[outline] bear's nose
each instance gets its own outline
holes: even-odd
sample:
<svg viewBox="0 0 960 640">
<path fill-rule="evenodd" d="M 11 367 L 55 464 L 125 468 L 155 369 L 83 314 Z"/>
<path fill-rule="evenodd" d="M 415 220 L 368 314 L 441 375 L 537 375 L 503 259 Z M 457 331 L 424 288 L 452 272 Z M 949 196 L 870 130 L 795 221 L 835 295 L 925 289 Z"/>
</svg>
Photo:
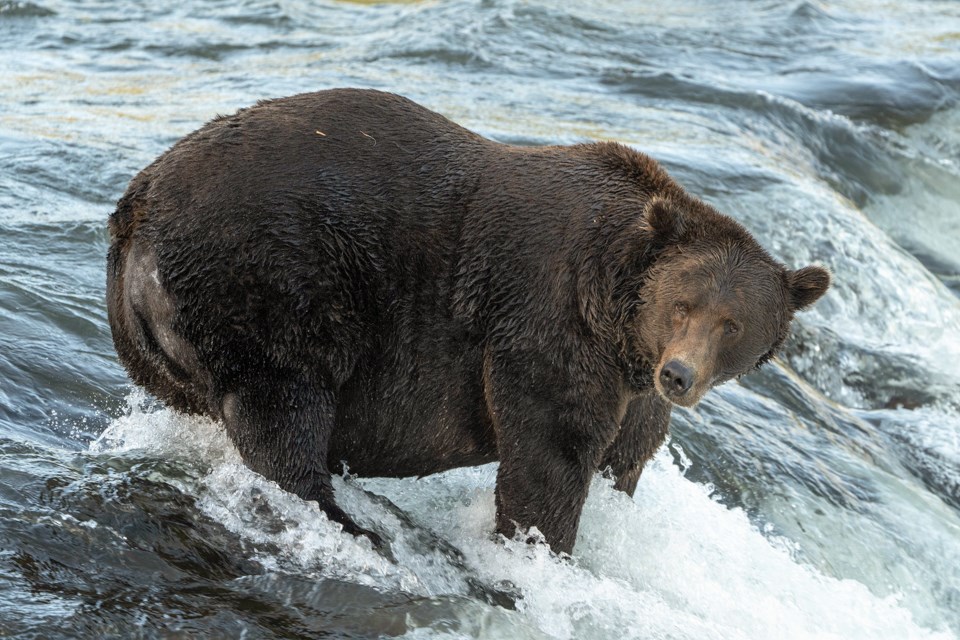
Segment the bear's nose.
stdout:
<svg viewBox="0 0 960 640">
<path fill-rule="evenodd" d="M 691 387 L 693 383 L 693 374 L 692 370 L 677 360 L 672 360 L 662 367 L 660 374 L 660 378 L 661 384 L 668 395 L 675 396 L 680 396 L 686 393 Z"/>
</svg>

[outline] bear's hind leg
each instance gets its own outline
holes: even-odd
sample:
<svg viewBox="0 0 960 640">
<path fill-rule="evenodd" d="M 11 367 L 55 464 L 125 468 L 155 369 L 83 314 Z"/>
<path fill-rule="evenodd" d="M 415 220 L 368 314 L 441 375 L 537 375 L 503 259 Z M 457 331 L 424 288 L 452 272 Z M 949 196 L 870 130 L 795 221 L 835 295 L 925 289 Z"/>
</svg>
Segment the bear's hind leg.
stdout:
<svg viewBox="0 0 960 640">
<path fill-rule="evenodd" d="M 268 479 L 277 482 L 281 488 L 309 501 L 316 501 L 330 520 L 340 523 L 345 532 L 368 537 L 378 548 L 383 543 L 378 535 L 357 525 L 335 502 L 327 461 L 328 444 L 336 413 L 336 394 L 306 382 L 293 382 L 287 374 L 260 375 L 267 383 L 255 387 L 248 387 L 223 395 L 222 414 L 227 431 L 247 466 Z"/>
</svg>

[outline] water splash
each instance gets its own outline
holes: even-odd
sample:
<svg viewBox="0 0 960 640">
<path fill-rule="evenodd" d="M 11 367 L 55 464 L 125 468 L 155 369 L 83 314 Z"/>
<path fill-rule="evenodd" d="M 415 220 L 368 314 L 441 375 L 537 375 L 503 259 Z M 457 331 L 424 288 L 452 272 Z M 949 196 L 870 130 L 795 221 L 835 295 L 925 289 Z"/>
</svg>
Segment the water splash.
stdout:
<svg viewBox="0 0 960 640">
<path fill-rule="evenodd" d="M 460 613 L 479 638 L 489 622 L 500 632 L 508 628 L 514 637 L 587 638 L 749 638 L 774 636 L 788 638 L 950 638 L 949 634 L 922 629 L 895 596 L 877 597 L 860 582 L 830 578 L 797 560 L 793 542 L 760 532 L 742 510 L 720 504 L 709 488 L 686 479 L 665 446 L 644 474 L 635 500 L 614 490 L 610 479 L 595 478 L 584 512 L 574 558 L 555 556 L 546 547 L 493 537 L 495 465 L 458 470 L 420 480 L 334 479 L 339 502 L 361 522 L 386 533 L 391 551 L 382 556 L 364 540 L 344 534 L 315 508 L 247 469 L 219 425 L 211 421 L 181 416 L 166 409 L 142 409 L 142 398 L 134 397 L 130 413 L 116 420 L 90 448 L 99 455 L 149 455 L 187 460 L 204 471 L 195 478 L 168 480 L 196 497 L 200 510 L 253 545 L 257 561 L 272 571 L 300 573 L 425 596 L 467 597 L 473 604 Z M 483 599 L 483 594 L 515 594 L 518 613 L 504 612 Z M 424 637 L 419 629 L 406 637 Z"/>
</svg>

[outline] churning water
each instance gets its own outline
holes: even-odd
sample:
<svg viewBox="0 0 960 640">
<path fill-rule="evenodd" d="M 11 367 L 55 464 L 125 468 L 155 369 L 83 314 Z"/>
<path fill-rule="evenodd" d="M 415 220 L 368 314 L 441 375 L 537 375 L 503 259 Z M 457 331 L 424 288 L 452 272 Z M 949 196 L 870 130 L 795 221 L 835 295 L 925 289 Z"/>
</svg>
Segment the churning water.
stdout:
<svg viewBox="0 0 960 640">
<path fill-rule="evenodd" d="M 0 637 L 120 637 L 698 638 L 958 638 L 960 632 L 960 6 L 956 2 L 851 0 L 826 3 L 789 1 L 465 0 L 386 3 L 279 0 L 114 3 L 0 0 Z M 366 86 L 402 93 L 487 136 L 531 145 L 617 139 L 658 157 L 688 188 L 743 222 L 777 256 L 794 267 L 816 261 L 833 269 L 836 286 L 814 310 L 801 316 L 782 358 L 756 375 L 714 390 L 696 410 L 676 413 L 672 439 L 644 475 L 633 500 L 595 479 L 572 561 L 520 542 L 492 540 L 494 467 L 466 469 L 420 480 L 337 479 L 340 504 L 391 539 L 388 554 L 342 533 L 316 509 L 247 470 L 216 423 L 178 416 L 132 390 L 114 355 L 104 309 L 105 220 L 129 179 L 174 141 L 211 118 L 264 98 L 338 86 Z"/>
</svg>

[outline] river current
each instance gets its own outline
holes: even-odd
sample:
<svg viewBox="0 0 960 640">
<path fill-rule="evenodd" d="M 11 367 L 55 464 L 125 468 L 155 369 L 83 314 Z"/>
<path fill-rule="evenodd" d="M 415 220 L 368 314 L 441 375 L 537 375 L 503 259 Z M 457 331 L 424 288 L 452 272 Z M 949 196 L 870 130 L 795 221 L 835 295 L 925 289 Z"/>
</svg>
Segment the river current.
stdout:
<svg viewBox="0 0 960 640">
<path fill-rule="evenodd" d="M 0 636 L 32 638 L 293 637 L 754 639 L 759 638 L 959 638 L 960 620 L 960 3 L 945 1 L 659 1 L 463 0 L 383 3 L 281 0 L 128 3 L 0 0 Z M 675 411 L 671 438 L 645 473 L 632 500 L 599 475 L 592 484 L 573 559 L 559 559 L 541 547 L 492 539 L 494 465 L 418 479 L 335 479 L 340 503 L 362 523 L 372 523 L 390 539 L 389 554 L 342 533 L 316 509 L 246 469 L 218 424 L 174 414 L 132 387 L 114 355 L 104 304 L 106 219 L 130 178 L 179 138 L 211 119 L 265 98 L 340 86 L 370 87 L 401 93 L 490 138 L 525 146 L 616 139 L 658 158 L 691 191 L 742 222 L 776 257 L 795 267 L 814 262 L 832 269 L 835 287 L 812 311 L 801 314 L 783 354 L 760 372 L 711 391 L 696 409 Z"/>
</svg>

